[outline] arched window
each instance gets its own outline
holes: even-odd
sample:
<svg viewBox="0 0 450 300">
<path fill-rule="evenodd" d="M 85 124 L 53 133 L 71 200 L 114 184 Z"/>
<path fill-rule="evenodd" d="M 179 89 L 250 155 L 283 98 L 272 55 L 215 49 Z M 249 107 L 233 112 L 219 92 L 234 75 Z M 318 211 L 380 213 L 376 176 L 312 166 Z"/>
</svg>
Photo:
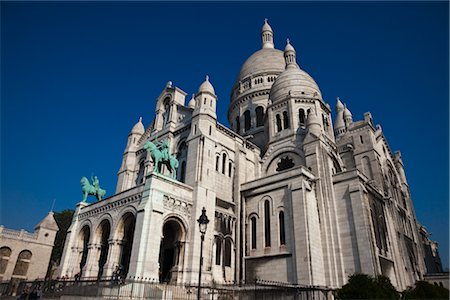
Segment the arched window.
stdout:
<svg viewBox="0 0 450 300">
<path fill-rule="evenodd" d="M 283 113 L 283 121 L 284 129 L 290 128 L 290 124 L 288 114 L 285 110 Z"/>
<path fill-rule="evenodd" d="M 256 249 L 257 245 L 256 244 L 256 217 L 251 217 L 250 222 L 251 220 L 251 249 Z"/>
<path fill-rule="evenodd" d="M 236 118 L 236 132 L 240 132 L 240 118 L 238 115 Z"/>
<path fill-rule="evenodd" d="M 222 240 L 218 237 L 216 237 L 216 255 L 215 264 L 217 265 L 221 265 L 221 261 L 222 245 Z"/>
<path fill-rule="evenodd" d="M 139 164 L 139 168 L 137 176 L 136 181 L 135 180 L 136 185 L 142 184 L 144 180 L 145 165 L 145 161 L 143 159 Z"/>
<path fill-rule="evenodd" d="M 25 250 L 21 251 L 17 259 L 17 261 L 12 275 L 15 276 L 22 276 L 26 277 L 29 265 L 31 260 L 32 254 L 29 250 Z"/>
<path fill-rule="evenodd" d="M 248 110 L 247 109 L 244 113 L 245 131 L 246 131 L 250 130 L 251 126 L 251 120 L 250 111 Z"/>
<path fill-rule="evenodd" d="M 264 108 L 262 106 L 258 106 L 256 109 L 256 125 L 257 127 L 264 126 Z"/>
<path fill-rule="evenodd" d="M 231 241 L 228 237 L 226 240 L 225 238 L 224 261 L 224 266 L 231 267 L 231 254 L 232 248 Z"/>
<path fill-rule="evenodd" d="M 305 124 L 305 112 L 303 108 L 300 108 L 299 111 L 299 120 L 300 126 L 304 126 Z"/>
<path fill-rule="evenodd" d="M 186 166 L 186 161 L 182 161 L 181 166 L 180 177 L 180 181 L 184 183 L 185 183 Z"/>
<path fill-rule="evenodd" d="M 223 153 L 222 158 L 222 174 L 225 174 L 226 163 L 227 157 L 225 153 Z"/>
<path fill-rule="evenodd" d="M 12 250 L 8 247 L 1 247 L 0 250 L 0 281 L 2 278 L 4 273 L 5 273 L 9 260 Z"/>
<path fill-rule="evenodd" d="M 216 156 L 216 171 L 219 171 L 219 166 L 220 156 Z"/>
<path fill-rule="evenodd" d="M 264 217 L 265 227 L 264 225 L 265 233 L 265 247 L 269 247 L 271 246 L 270 221 L 270 204 L 269 200 L 265 200 L 264 205 Z"/>
<path fill-rule="evenodd" d="M 162 115 L 163 117 L 163 125 L 165 125 L 167 124 L 169 120 L 170 108 L 170 98 L 168 97 L 166 98 L 165 98 L 163 102 L 164 106 L 164 111 Z"/>
<path fill-rule="evenodd" d="M 228 167 L 228 176 L 231 177 L 232 175 L 232 162 L 229 162 Z"/>
<path fill-rule="evenodd" d="M 276 122 L 277 132 L 280 132 L 282 129 L 282 125 L 281 118 L 279 114 L 277 114 L 276 117 Z"/>
<path fill-rule="evenodd" d="M 281 211 L 279 213 L 279 231 L 280 245 L 284 245 L 286 244 L 285 239 L 285 226 L 284 213 L 285 212 Z"/>
</svg>

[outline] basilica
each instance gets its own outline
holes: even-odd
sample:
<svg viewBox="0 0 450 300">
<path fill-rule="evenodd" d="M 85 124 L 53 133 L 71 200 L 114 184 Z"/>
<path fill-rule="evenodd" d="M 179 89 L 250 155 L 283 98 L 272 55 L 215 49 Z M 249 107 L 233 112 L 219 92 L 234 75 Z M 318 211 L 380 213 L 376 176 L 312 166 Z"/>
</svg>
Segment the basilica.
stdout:
<svg viewBox="0 0 450 300">
<path fill-rule="evenodd" d="M 217 97 L 211 80 L 207 77 L 192 97 L 169 81 L 157 99 L 155 120 L 145 129 L 141 118 L 130 131 L 119 169 L 115 195 L 99 201 L 78 203 L 67 235 L 59 272 L 61 276 L 88 278 L 106 278 L 118 271 L 127 279 L 150 280 L 180 284 L 198 282 L 201 267 L 201 281 L 207 284 L 248 283 L 258 279 L 311 286 L 340 287 L 347 282 L 349 275 L 356 273 L 387 276 L 399 291 L 421 279 L 426 272 L 419 232 L 420 225 L 416 218 L 400 152 L 392 152 L 380 126 L 375 124 L 369 111 L 359 118 L 353 117 L 349 107 L 337 98 L 335 116 L 313 77 L 298 65 L 294 45 L 288 40 L 284 50 L 275 49 L 272 27 L 265 20 L 261 32 L 261 47 L 245 61 L 232 88 L 228 112 L 229 128 L 219 123 L 216 115 Z M 167 152 L 178 163 L 158 165 L 149 147 L 158 144 L 166 146 Z M 209 222 L 203 238 L 199 230 L 198 220 L 204 207 Z M 201 248 L 203 260 L 200 265 Z"/>
</svg>

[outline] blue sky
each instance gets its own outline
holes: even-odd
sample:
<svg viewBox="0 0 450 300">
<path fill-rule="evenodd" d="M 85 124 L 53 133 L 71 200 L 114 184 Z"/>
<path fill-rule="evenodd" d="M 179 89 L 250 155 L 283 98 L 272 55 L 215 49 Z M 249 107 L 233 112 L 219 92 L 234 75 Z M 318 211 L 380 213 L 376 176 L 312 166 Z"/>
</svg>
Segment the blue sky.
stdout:
<svg viewBox="0 0 450 300">
<path fill-rule="evenodd" d="M 297 50 L 298 64 L 316 80 L 326 101 L 334 108 L 337 95 L 343 100 L 353 113 L 354 120 L 362 119 L 364 112 L 371 111 L 375 124 L 380 124 L 393 151 L 401 149 L 418 220 L 425 225 L 439 243 L 444 264 L 448 267 L 449 205 L 449 59 L 448 2 L 196 2 L 1 2 L 1 207 L 0 223 L 10 228 L 31 230 L 50 209 L 55 198 L 55 211 L 72 208 L 81 200 L 80 177 L 96 174 L 109 195 L 113 194 L 128 133 L 141 115 L 145 126 L 149 125 L 154 115 L 155 99 L 169 80 L 189 94 L 195 93 L 207 73 L 219 97 L 218 120 L 227 125 L 226 115 L 231 88 L 244 61 L 261 46 L 260 31 L 264 18 L 268 18 L 274 31 L 276 48 L 283 49 L 287 37 Z"/>
</svg>

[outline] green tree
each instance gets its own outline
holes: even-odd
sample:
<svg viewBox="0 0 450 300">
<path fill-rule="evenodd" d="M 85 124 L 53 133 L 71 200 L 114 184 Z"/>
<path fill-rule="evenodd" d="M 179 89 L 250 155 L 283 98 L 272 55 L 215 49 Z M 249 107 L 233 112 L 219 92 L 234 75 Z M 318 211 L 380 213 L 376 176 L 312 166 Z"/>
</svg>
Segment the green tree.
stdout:
<svg viewBox="0 0 450 300">
<path fill-rule="evenodd" d="M 47 273 L 47 277 L 52 276 L 53 267 L 59 265 L 61 259 L 65 241 L 67 231 L 71 224 L 74 212 L 73 210 L 67 209 L 60 212 L 55 212 L 54 215 L 55 220 L 59 228 L 59 230 L 56 235 L 55 242 L 52 252 L 50 261 Z"/>
<path fill-rule="evenodd" d="M 400 295 L 395 289 L 388 278 L 380 275 L 374 278 L 366 274 L 359 274 L 357 273 L 350 276 L 347 284 L 337 291 L 337 298 L 340 299 L 400 299 Z"/>
<path fill-rule="evenodd" d="M 401 294 L 403 294 L 402 299 L 449 299 L 449 290 L 443 287 L 437 286 L 424 281 L 419 281 L 415 283 L 415 287 L 411 287 L 406 290 Z"/>
</svg>

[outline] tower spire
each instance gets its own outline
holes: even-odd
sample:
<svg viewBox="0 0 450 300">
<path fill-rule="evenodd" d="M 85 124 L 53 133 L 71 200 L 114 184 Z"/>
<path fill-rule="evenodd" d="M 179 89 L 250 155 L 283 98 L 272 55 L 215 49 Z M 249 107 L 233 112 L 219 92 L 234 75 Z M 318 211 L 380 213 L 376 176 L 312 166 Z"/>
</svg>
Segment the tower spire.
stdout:
<svg viewBox="0 0 450 300">
<path fill-rule="evenodd" d="M 271 27 L 268 23 L 268 18 L 264 19 L 264 24 L 262 28 L 262 34 L 261 32 L 262 42 L 262 48 L 268 48 L 272 49 L 274 48 L 273 35 L 273 31 Z"/>
</svg>

